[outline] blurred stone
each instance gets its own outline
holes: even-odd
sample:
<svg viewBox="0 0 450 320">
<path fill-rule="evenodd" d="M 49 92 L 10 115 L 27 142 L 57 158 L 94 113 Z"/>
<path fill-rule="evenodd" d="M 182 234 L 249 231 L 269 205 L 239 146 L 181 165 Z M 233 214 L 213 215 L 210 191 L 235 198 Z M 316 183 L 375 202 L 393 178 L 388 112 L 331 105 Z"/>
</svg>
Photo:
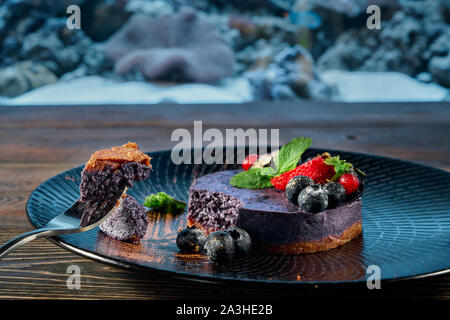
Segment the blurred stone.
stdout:
<svg viewBox="0 0 450 320">
<path fill-rule="evenodd" d="M 45 35 L 56 34 L 59 38 L 61 33 L 64 29 L 68 29 L 66 27 L 66 19 L 64 18 L 55 17 L 51 17 L 47 19 L 46 19 L 45 23 L 40 31 L 43 35 Z"/>
<path fill-rule="evenodd" d="M 260 68 L 245 74 L 254 87 L 254 95 L 257 100 L 262 100 L 269 99 L 274 100 L 297 99 L 301 98 L 306 99 L 311 99 L 328 100 L 333 99 L 336 92 L 322 81 L 315 69 L 313 59 L 306 49 L 298 45 L 281 50 L 273 59 L 266 68 Z"/>
<path fill-rule="evenodd" d="M 222 8 L 229 6 L 242 10 L 252 10 L 252 11 L 260 9 L 265 9 L 268 11 L 273 10 L 280 9 L 276 1 L 264 0 L 244 0 L 246 1 L 238 0 L 209 0 L 213 3 Z M 291 4 L 295 0 L 283 0 L 282 2 Z"/>
<path fill-rule="evenodd" d="M 102 75 L 109 78 L 120 78 L 116 76 L 111 76 L 109 72 L 113 70 L 113 65 L 112 60 L 108 59 L 103 49 L 103 45 L 95 43 L 89 46 L 86 50 L 78 67 L 74 70 L 70 72 L 64 74 L 61 78 L 61 80 L 69 80 L 81 77 L 88 75 Z M 136 80 L 135 76 L 132 80 Z"/>
<path fill-rule="evenodd" d="M 450 87 L 450 54 L 446 55 L 448 56 L 440 57 L 438 56 L 434 57 L 430 60 L 429 67 L 430 72 L 436 80 L 439 83 L 447 87 Z"/>
<path fill-rule="evenodd" d="M 273 99 L 274 100 L 278 101 L 289 100 L 294 100 L 299 98 L 293 90 L 287 85 L 279 84 L 274 84 L 270 89 L 270 95 Z"/>
<path fill-rule="evenodd" d="M 4 39 L 2 47 L 3 51 L 2 53 L 6 55 L 10 55 L 14 53 L 19 47 L 19 43 L 17 41 L 14 37 L 8 36 L 10 37 L 8 37 Z"/>
<path fill-rule="evenodd" d="M 47 60 L 43 61 L 38 61 L 39 65 L 40 65 L 44 66 L 54 74 L 57 76 L 58 76 L 60 68 L 59 64 L 56 61 L 52 60 Z"/>
<path fill-rule="evenodd" d="M 18 61 L 29 60 L 62 79 L 73 79 L 88 75 L 97 75 L 120 81 L 168 80 L 173 81 L 214 81 L 233 74 L 250 78 L 257 99 L 333 99 L 337 96 L 334 88 L 323 81 L 320 74 L 324 70 L 335 69 L 361 71 L 400 71 L 424 83 L 434 82 L 449 87 L 448 74 L 448 57 L 450 50 L 450 0 L 421 0 L 411 1 L 389 0 L 256 0 L 252 1 L 190 0 L 0 0 L 0 68 L 2 72 L 9 67 L 15 68 Z M 307 30 L 286 18 L 286 12 L 315 11 L 325 23 L 318 30 Z M 382 7 L 382 30 L 369 30 L 365 27 L 366 9 L 371 3 Z M 69 30 L 66 26 L 66 7 L 72 4 L 80 5 L 82 13 L 82 30 Z M 183 15 L 179 12 L 186 5 L 194 5 L 199 11 Z M 28 86 L 16 76 L 17 89 Z M 131 22 L 141 14 L 141 23 Z M 109 55 L 115 50 L 120 50 L 119 56 Z M 95 41 L 105 41 L 107 50 L 103 49 L 103 44 Z M 294 49 L 300 43 L 304 50 Z"/>
<path fill-rule="evenodd" d="M 248 18 L 244 16 L 235 15 L 231 15 L 233 16 L 230 16 L 228 24 L 230 28 L 233 28 L 238 30 L 241 34 L 241 35 L 246 36 L 250 35 L 255 32 L 256 28 L 255 24 Z"/>
<path fill-rule="evenodd" d="M 21 59 L 29 59 L 37 61 L 47 60 L 51 60 L 55 58 L 55 52 L 63 48 L 63 44 L 55 33 L 49 33 L 45 35 L 40 32 L 35 32 L 27 35 L 24 39 L 22 44 Z"/>
<path fill-rule="evenodd" d="M 450 28 L 444 32 L 431 43 L 427 50 L 424 54 L 424 59 L 429 59 L 434 56 L 443 56 L 447 55 L 450 51 Z"/>
<path fill-rule="evenodd" d="M 422 72 L 435 73 L 434 77 L 439 80 L 441 84 L 447 83 L 442 77 L 440 70 L 444 69 L 444 63 L 439 60 L 433 63 L 434 71 L 429 70 L 432 64 L 428 62 L 434 57 L 445 55 L 449 52 L 449 32 L 444 0 L 434 1 L 415 1 L 401 2 L 402 10 L 396 12 L 390 20 L 382 21 L 382 30 L 369 30 L 365 27 L 351 29 L 341 34 L 336 41 L 317 61 L 317 65 L 320 70 L 340 69 L 344 70 L 379 71 L 399 71 L 414 76 Z"/>
<path fill-rule="evenodd" d="M 94 44 L 89 47 L 86 52 L 83 58 L 83 62 L 89 69 L 91 74 L 102 74 L 104 71 L 113 69 L 113 63 L 106 55 L 101 44 Z"/>
<path fill-rule="evenodd" d="M 115 71 L 119 74 L 124 74 L 136 68 L 149 80 L 160 80 L 202 82 L 213 82 L 232 75 L 233 69 L 233 53 L 216 31 L 214 25 L 191 8 L 185 8 L 178 13 L 152 18 L 146 17 L 141 15 L 135 16 L 119 31 L 108 40 L 105 47 L 105 52 L 115 63 Z"/>
<path fill-rule="evenodd" d="M 55 52 L 55 57 L 56 61 L 60 67 L 60 69 L 58 73 L 61 74 L 74 70 L 79 64 L 81 60 L 80 54 L 78 52 L 77 48 L 72 46 L 73 47 L 66 47 Z"/>
<path fill-rule="evenodd" d="M 293 24 L 287 19 L 278 17 L 268 16 L 264 16 L 260 17 L 254 17 L 252 20 L 255 26 L 255 31 L 258 38 L 263 38 L 271 41 L 274 39 L 278 39 L 282 41 L 293 45 L 298 43 L 298 38 L 300 30 L 298 26 Z"/>
<path fill-rule="evenodd" d="M 157 17 L 163 15 L 170 14 L 174 12 L 174 7 L 170 2 L 157 0 L 152 1 L 140 0 L 128 0 L 126 6 L 126 10 L 133 13 L 143 13 L 149 16 L 153 17 Z"/>
<path fill-rule="evenodd" d="M 377 5 L 386 10 L 382 10 L 385 14 L 388 9 L 399 7 L 399 0 L 335 0 L 331 1 L 327 0 L 307 0 L 308 5 L 310 9 L 315 11 L 319 11 L 324 9 L 329 10 L 335 14 L 345 14 L 346 16 L 353 17 L 366 12 L 367 7 L 373 4 Z"/>
<path fill-rule="evenodd" d="M 85 33 L 92 39 L 95 41 L 100 42 L 107 40 L 110 36 L 121 28 L 128 20 L 132 14 L 132 13 L 125 10 L 126 1 L 92 1 L 87 3 L 81 8 L 83 13 L 82 28 Z"/>
<path fill-rule="evenodd" d="M 22 94 L 32 89 L 49 84 L 57 82 L 57 77 L 44 66 L 28 61 L 23 61 L 0 71 L 0 96 L 14 97 Z"/>
<path fill-rule="evenodd" d="M 0 40 L 4 38 L 6 36 L 7 32 L 7 27 L 6 29 L 7 24 L 6 20 L 2 17 L 0 15 Z"/>
<path fill-rule="evenodd" d="M 4 18 L 9 22 L 11 22 L 19 17 L 23 15 L 26 15 L 28 11 L 31 7 L 29 1 L 17 0 L 6 0 L 2 3 L 2 7 L 3 7 L 5 11 Z"/>
<path fill-rule="evenodd" d="M 63 82 L 68 81 L 70 81 L 79 78 L 89 75 L 89 70 L 87 66 L 82 64 L 76 69 L 70 72 L 68 72 L 63 75 L 58 79 Z"/>
<path fill-rule="evenodd" d="M 76 69 L 81 62 L 84 54 L 91 45 L 91 41 L 85 35 L 82 30 L 67 30 L 64 18 L 49 18 L 44 25 L 35 32 L 30 33 L 23 39 L 19 57 L 23 60 L 32 60 L 46 66 L 53 73 L 58 76 Z"/>
<path fill-rule="evenodd" d="M 430 73 L 426 72 L 420 72 L 415 78 L 421 82 L 426 83 L 430 83 L 433 79 L 432 75 Z"/>
</svg>

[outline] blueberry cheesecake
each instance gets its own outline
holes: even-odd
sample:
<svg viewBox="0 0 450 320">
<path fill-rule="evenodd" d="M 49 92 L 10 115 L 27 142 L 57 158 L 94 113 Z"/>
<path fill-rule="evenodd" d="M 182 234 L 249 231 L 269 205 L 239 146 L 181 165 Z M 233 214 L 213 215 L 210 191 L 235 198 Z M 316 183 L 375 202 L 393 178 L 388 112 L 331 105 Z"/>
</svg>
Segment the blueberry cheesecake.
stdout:
<svg viewBox="0 0 450 320">
<path fill-rule="evenodd" d="M 129 195 L 126 195 L 119 205 L 114 211 L 99 227 L 102 232 L 115 239 L 123 241 L 136 242 L 143 238 L 146 232 L 148 225 L 148 220 L 146 210 L 136 199 Z"/>
<path fill-rule="evenodd" d="M 228 170 L 205 175 L 195 180 L 191 186 L 188 207 L 188 225 L 192 228 L 197 228 L 207 235 L 217 232 L 237 228 L 245 230 L 257 246 L 268 253 L 284 255 L 310 253 L 335 248 L 350 241 L 362 232 L 362 203 L 361 199 L 364 189 L 364 173 L 338 156 L 332 156 L 327 152 L 300 162 L 301 156 L 311 143 L 310 138 L 296 138 L 286 145 L 277 153 L 273 154 L 273 159 L 268 166 L 252 166 L 252 162 L 257 165 L 258 156 L 248 157 L 244 163 L 244 170 Z M 230 239 L 221 235 L 224 245 Z"/>
<path fill-rule="evenodd" d="M 116 201 L 127 187 L 132 187 L 135 181 L 143 180 L 149 177 L 152 168 L 150 162 L 151 158 L 140 150 L 136 143 L 129 142 L 124 145 L 97 151 L 91 155 L 81 174 L 81 182 L 79 188 L 81 201 Z M 128 196 L 118 211 L 123 212 L 135 212 L 134 203 Z M 102 217 L 95 217 L 95 212 L 85 212 L 81 220 L 81 226 L 90 224 L 90 221 L 97 220 Z M 136 235 L 140 235 L 139 231 Z M 141 204 L 142 210 L 144 210 Z"/>
<path fill-rule="evenodd" d="M 124 187 L 132 187 L 134 181 L 144 180 L 148 177 L 152 169 L 150 162 L 151 158 L 140 150 L 136 143 L 128 142 L 127 144 L 120 146 L 97 151 L 92 155 L 86 164 L 81 174 L 80 194 L 82 201 L 99 201 L 110 198 L 113 199 L 122 193 Z"/>
</svg>

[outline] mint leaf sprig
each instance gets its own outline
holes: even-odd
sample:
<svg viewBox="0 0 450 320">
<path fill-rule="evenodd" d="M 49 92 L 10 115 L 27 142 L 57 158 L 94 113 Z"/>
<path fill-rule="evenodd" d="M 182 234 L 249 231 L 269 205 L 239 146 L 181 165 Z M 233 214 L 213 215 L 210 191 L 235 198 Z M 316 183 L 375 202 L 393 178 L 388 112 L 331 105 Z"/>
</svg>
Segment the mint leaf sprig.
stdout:
<svg viewBox="0 0 450 320">
<path fill-rule="evenodd" d="M 285 172 L 294 169 L 297 165 L 302 155 L 311 144 L 312 140 L 309 138 L 300 137 L 294 139 L 282 147 L 275 158 L 274 161 L 276 169 L 270 167 L 254 168 L 237 174 L 230 179 L 230 184 L 238 188 L 255 189 L 267 188 L 272 187 L 270 180 L 274 177 L 280 175 Z"/>
<path fill-rule="evenodd" d="M 183 212 L 186 206 L 186 203 L 176 199 L 167 194 L 163 192 L 158 192 L 160 193 L 150 195 L 145 198 L 144 205 L 149 208 L 156 212 L 165 213 L 178 213 Z"/>
<path fill-rule="evenodd" d="M 294 139 L 287 144 L 282 147 L 275 160 L 275 164 L 277 168 L 276 176 L 293 169 L 297 167 L 299 161 L 303 153 L 308 149 L 312 142 L 312 139 L 310 138 L 299 137 Z"/>
<path fill-rule="evenodd" d="M 345 160 L 341 159 L 339 155 L 336 156 L 327 158 L 324 161 L 325 164 L 334 166 L 335 174 L 330 180 L 332 182 L 336 181 L 341 176 L 346 173 L 348 173 L 352 171 L 356 171 L 359 175 L 365 176 L 366 174 L 360 170 L 356 168 L 350 163 Z"/>
<path fill-rule="evenodd" d="M 239 188 L 252 189 L 260 189 L 273 187 L 270 181 L 271 177 L 270 175 L 262 175 L 261 171 L 264 168 L 254 168 L 246 171 L 241 172 L 233 176 L 230 180 L 231 185 Z"/>
</svg>

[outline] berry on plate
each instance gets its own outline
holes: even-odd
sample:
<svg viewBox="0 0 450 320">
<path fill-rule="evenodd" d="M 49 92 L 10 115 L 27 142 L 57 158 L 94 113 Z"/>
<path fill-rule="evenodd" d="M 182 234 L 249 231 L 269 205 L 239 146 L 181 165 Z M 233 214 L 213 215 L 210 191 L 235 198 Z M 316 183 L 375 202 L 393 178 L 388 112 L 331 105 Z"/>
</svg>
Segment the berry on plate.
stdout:
<svg viewBox="0 0 450 320">
<path fill-rule="evenodd" d="M 235 247 L 235 252 L 236 256 L 243 256 L 247 255 L 251 252 L 252 244 L 251 238 L 249 234 L 244 230 L 240 228 L 235 227 L 229 230 L 228 231 L 228 232 L 231 236 L 233 239 Z"/>
<path fill-rule="evenodd" d="M 329 209 L 337 207 L 338 205 L 346 199 L 346 193 L 345 189 L 340 183 L 334 182 L 327 182 L 323 187 L 323 189 L 327 192 L 328 196 L 328 207 Z"/>
<path fill-rule="evenodd" d="M 323 211 L 327 208 L 328 204 L 328 196 L 327 192 L 323 189 L 321 185 L 315 184 L 316 185 L 309 186 L 302 190 L 299 195 L 298 200 L 298 204 L 301 210 L 307 212 L 313 213 L 317 213 Z"/>
<path fill-rule="evenodd" d="M 258 155 L 254 154 L 249 154 L 244 160 L 242 164 L 242 166 L 245 171 L 249 170 L 252 166 L 258 159 Z"/>
<path fill-rule="evenodd" d="M 218 263 L 226 263 L 234 259 L 235 255 L 235 246 L 233 238 L 228 232 L 222 231 L 217 231 L 210 234 L 207 239 L 205 244 L 205 248 L 207 256 L 212 260 Z"/>
<path fill-rule="evenodd" d="M 298 205 L 298 197 L 301 191 L 308 186 L 314 185 L 314 181 L 310 178 L 306 176 L 303 176 L 299 175 L 301 176 L 296 176 L 291 179 L 286 186 L 286 191 L 285 189 L 287 199 L 292 203 L 295 205 Z"/>
<path fill-rule="evenodd" d="M 346 194 L 349 195 L 355 192 L 358 188 L 360 183 L 359 178 L 354 174 L 350 173 L 346 173 L 342 175 L 341 175 L 338 181 L 345 189 Z"/>
<path fill-rule="evenodd" d="M 364 177 L 362 177 L 358 175 L 359 181 L 359 186 L 357 190 L 353 193 L 349 195 L 347 195 L 345 201 L 349 202 L 359 198 L 361 198 L 362 194 L 364 193 L 365 181 Z"/>
<path fill-rule="evenodd" d="M 176 240 L 177 247 L 183 252 L 198 253 L 203 250 L 205 243 L 207 239 L 201 230 L 195 227 L 187 227 L 178 233 Z"/>
</svg>

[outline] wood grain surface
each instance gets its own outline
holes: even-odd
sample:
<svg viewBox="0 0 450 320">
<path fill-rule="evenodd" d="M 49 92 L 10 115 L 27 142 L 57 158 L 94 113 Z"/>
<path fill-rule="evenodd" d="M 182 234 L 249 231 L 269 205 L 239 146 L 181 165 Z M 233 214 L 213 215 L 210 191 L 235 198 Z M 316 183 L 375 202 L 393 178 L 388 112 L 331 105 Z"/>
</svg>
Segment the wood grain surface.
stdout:
<svg viewBox="0 0 450 320">
<path fill-rule="evenodd" d="M 44 106 L 38 107 L 16 106 L 0 106 L 0 243 L 31 229 L 25 214 L 25 204 L 29 195 L 41 182 L 62 171 L 84 163 L 94 150 L 131 141 L 137 142 L 143 150 L 149 152 L 173 147 L 177 143 L 170 140 L 171 134 L 175 128 L 186 128 L 192 132 L 193 120 L 202 120 L 204 129 L 217 128 L 221 130 L 239 128 L 279 128 L 282 143 L 296 136 L 311 136 L 314 147 L 347 150 L 388 156 L 418 162 L 450 171 L 450 103 L 395 103 L 371 104 L 309 103 L 296 103 L 231 105 L 161 105 L 139 106 Z M 159 275 L 145 275 L 104 265 L 67 252 L 47 240 L 41 239 L 26 245 L 10 255 L 0 262 L 0 298 L 7 299 L 21 298 L 43 299 L 187 299 L 294 298 L 332 298 L 344 291 L 347 298 L 430 298 L 450 299 L 450 275 L 386 284 L 377 293 L 364 288 L 326 286 L 298 288 L 254 285 L 245 287 L 192 282 Z M 66 285 L 68 265 L 79 265 L 82 273 L 81 290 L 69 290 Z"/>
</svg>

